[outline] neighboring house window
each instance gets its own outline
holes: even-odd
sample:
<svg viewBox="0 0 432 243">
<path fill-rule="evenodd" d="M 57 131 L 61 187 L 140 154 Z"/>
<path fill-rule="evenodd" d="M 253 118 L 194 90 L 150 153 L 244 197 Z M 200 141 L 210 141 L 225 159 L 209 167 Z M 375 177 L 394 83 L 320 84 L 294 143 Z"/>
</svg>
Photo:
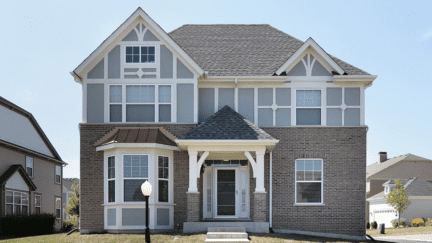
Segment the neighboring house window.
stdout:
<svg viewBox="0 0 432 243">
<path fill-rule="evenodd" d="M 115 202 L 115 157 L 113 156 L 109 157 L 108 158 L 108 198 L 108 202 Z"/>
<path fill-rule="evenodd" d="M 313 203 L 318 204 L 323 204 L 323 161 L 320 159 L 297 159 L 296 162 L 296 180 L 295 184 L 296 190 L 296 204 L 309 204 Z"/>
<path fill-rule="evenodd" d="M 171 122 L 171 85 L 110 85 L 110 98 L 109 96 L 110 113 L 109 118 L 111 122 Z M 125 89 L 126 98 L 122 98 L 123 89 Z"/>
<path fill-rule="evenodd" d="M 40 214 L 41 212 L 41 195 L 37 195 L 36 193 L 35 198 L 35 212 L 36 214 Z"/>
<path fill-rule="evenodd" d="M 61 166 L 57 166 L 56 164 L 55 169 L 55 182 L 59 184 L 61 184 Z"/>
<path fill-rule="evenodd" d="M 33 178 L 33 169 L 34 171 L 33 167 L 34 169 L 33 164 L 33 158 L 31 157 L 27 157 L 26 155 L 26 171 L 29 177 Z"/>
<path fill-rule="evenodd" d="M 169 192 L 168 188 L 169 184 L 169 157 L 159 156 L 158 159 L 158 167 L 159 165 L 158 174 L 158 191 L 159 189 L 158 196 L 159 202 L 167 202 L 169 201 L 169 197 L 168 192 Z"/>
<path fill-rule="evenodd" d="M 296 125 L 321 125 L 321 90 L 296 90 Z"/>
<path fill-rule="evenodd" d="M 28 215 L 29 194 L 25 192 L 6 190 L 6 215 L 19 214 Z"/>
<path fill-rule="evenodd" d="M 124 180 L 124 201 L 127 202 L 141 201 L 145 201 L 144 195 L 142 194 L 141 187 L 142 183 L 148 180 L 148 155 L 124 155 L 123 160 L 124 166 L 123 164 Z"/>
<path fill-rule="evenodd" d="M 57 197 L 55 199 L 55 211 L 56 219 L 60 219 L 61 217 L 61 198 Z"/>
<path fill-rule="evenodd" d="M 155 47 L 153 46 L 126 46 L 126 63 L 155 63 Z"/>
</svg>

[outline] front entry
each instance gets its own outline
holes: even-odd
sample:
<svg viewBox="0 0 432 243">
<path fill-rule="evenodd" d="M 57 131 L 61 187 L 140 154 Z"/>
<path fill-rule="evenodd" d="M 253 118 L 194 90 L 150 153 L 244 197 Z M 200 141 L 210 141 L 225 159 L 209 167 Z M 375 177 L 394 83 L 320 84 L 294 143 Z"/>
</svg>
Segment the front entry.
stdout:
<svg viewBox="0 0 432 243">
<path fill-rule="evenodd" d="M 246 219 L 250 217 L 249 208 L 249 167 L 243 163 L 235 164 L 235 160 L 233 164 L 211 164 L 210 166 L 206 166 L 203 177 L 203 214 L 204 218 L 234 219 L 239 218 Z"/>
</svg>

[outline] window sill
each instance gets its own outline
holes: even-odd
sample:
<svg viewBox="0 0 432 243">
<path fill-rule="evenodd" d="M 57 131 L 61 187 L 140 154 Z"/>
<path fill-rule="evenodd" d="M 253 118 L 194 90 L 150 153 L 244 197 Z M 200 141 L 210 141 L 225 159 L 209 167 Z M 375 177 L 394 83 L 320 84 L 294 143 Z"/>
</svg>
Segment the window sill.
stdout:
<svg viewBox="0 0 432 243">
<path fill-rule="evenodd" d="M 325 206 L 325 204 L 321 203 L 295 203 L 297 204 L 293 204 L 293 206 Z"/>
<path fill-rule="evenodd" d="M 101 204 L 101 206 L 128 206 L 141 205 L 145 205 L 145 202 L 136 202 L 132 203 L 111 203 Z M 175 206 L 178 204 L 172 203 L 149 203 L 149 206 Z"/>
</svg>

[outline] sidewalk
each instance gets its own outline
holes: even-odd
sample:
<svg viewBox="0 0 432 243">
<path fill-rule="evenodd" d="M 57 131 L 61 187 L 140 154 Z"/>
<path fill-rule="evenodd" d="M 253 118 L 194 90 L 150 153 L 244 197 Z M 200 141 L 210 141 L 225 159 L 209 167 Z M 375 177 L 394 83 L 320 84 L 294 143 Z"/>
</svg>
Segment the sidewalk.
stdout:
<svg viewBox="0 0 432 243">
<path fill-rule="evenodd" d="M 412 242 L 432 242 L 432 234 L 420 234 L 416 235 L 408 235 L 392 236 L 374 237 L 374 239 L 379 240 L 394 242 L 405 242 L 403 243 Z"/>
</svg>

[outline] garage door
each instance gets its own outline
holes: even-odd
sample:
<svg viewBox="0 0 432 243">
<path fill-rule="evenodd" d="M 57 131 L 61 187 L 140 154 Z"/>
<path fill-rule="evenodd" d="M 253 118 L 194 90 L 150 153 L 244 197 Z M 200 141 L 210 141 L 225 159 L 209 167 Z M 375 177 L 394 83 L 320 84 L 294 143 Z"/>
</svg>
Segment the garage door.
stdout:
<svg viewBox="0 0 432 243">
<path fill-rule="evenodd" d="M 397 212 L 393 209 L 386 209 L 384 210 L 375 210 L 374 213 L 375 217 L 374 217 L 376 222 L 377 220 L 378 225 L 384 223 L 386 228 L 390 228 L 392 227 L 391 220 L 397 218 L 396 213 Z"/>
</svg>

